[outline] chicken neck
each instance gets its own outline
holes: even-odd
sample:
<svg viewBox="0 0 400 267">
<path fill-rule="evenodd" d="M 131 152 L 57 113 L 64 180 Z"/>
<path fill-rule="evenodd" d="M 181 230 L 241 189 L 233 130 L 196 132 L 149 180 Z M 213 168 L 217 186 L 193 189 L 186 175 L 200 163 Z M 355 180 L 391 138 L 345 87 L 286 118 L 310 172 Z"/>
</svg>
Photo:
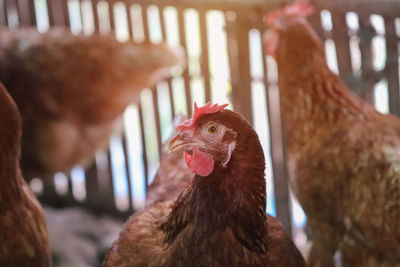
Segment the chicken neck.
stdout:
<svg viewBox="0 0 400 267">
<path fill-rule="evenodd" d="M 326 63 L 322 43 L 317 38 L 314 32 L 303 29 L 298 29 L 296 33 L 289 31 L 280 37 L 280 45 L 277 58 L 279 74 L 280 101 L 285 132 L 289 149 L 297 151 L 306 144 L 309 139 L 319 130 L 331 130 L 339 125 L 347 125 L 355 121 L 365 120 L 371 117 L 370 115 L 375 112 L 372 108 L 367 105 L 348 89 L 338 76 L 332 73 Z M 300 43 L 292 38 L 302 38 Z"/>
</svg>

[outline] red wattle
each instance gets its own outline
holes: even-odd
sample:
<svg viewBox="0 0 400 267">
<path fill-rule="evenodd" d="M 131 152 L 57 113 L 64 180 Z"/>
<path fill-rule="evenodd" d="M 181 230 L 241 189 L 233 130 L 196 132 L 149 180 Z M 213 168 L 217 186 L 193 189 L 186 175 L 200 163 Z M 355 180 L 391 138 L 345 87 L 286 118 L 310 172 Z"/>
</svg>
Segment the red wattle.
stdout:
<svg viewBox="0 0 400 267">
<path fill-rule="evenodd" d="M 191 165 L 196 173 L 200 175 L 201 176 L 207 176 L 211 174 L 214 168 L 214 161 L 210 155 L 208 153 L 204 152 L 197 147 L 193 147 L 193 152 Z"/>
<path fill-rule="evenodd" d="M 192 155 L 186 152 L 184 154 L 185 160 L 187 165 L 191 171 L 196 173 L 200 175 L 201 176 L 207 176 L 211 174 L 214 168 L 214 161 L 210 155 L 205 152 L 204 152 L 198 148 L 199 147 L 194 146 Z"/>
</svg>

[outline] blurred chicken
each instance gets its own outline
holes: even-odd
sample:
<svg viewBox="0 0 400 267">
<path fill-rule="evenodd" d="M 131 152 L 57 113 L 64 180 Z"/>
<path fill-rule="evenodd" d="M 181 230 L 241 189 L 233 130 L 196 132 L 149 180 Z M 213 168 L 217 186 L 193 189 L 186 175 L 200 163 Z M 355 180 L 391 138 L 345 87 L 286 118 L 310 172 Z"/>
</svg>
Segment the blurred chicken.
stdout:
<svg viewBox="0 0 400 267">
<path fill-rule="evenodd" d="M 351 92 L 340 79 L 329 70 L 325 60 L 323 45 L 304 17 L 312 12 L 313 7 L 306 3 L 297 3 L 271 13 L 267 18 L 267 23 L 271 28 L 267 50 L 278 60 L 280 99 L 284 125 L 284 131 L 287 144 L 288 164 L 292 186 L 306 213 L 313 243 L 309 259 L 310 266 L 333 266 L 333 256 L 336 251 L 341 251 L 343 266 L 400 266 L 400 120 L 393 116 L 380 114 L 370 105 Z"/>
<path fill-rule="evenodd" d="M 110 250 L 104 262 L 104 266 L 226 266 L 271 266 L 300 267 L 305 266 L 303 258 L 288 236 L 284 232 L 281 225 L 273 218 L 265 214 L 266 203 L 265 184 L 265 161 L 263 151 L 257 135 L 250 124 L 240 114 L 224 109 L 226 105 L 208 105 L 196 109 L 192 118 L 180 124 L 178 133 L 169 143 L 169 150 L 173 151 L 184 150 L 184 157 L 189 168 L 195 175 L 190 185 L 180 194 L 176 200 L 157 203 L 140 213 L 136 214 L 129 219 L 119 237 Z"/>
<path fill-rule="evenodd" d="M 0 84 L 0 184 L 0 266 L 14 267 L 27 266 L 32 266 L 45 267 L 50 265 L 50 257 L 46 225 L 42 209 L 22 177 L 19 166 L 19 159 L 21 132 L 21 121 L 17 107 L 1 83 Z"/>
<path fill-rule="evenodd" d="M 146 207 L 153 205 L 153 204 L 169 200 L 174 200 L 185 188 L 189 186 L 194 176 L 194 174 L 187 167 L 183 157 L 182 151 L 178 151 L 168 152 L 168 142 L 162 146 L 162 152 L 160 161 L 160 165 L 154 178 L 152 183 L 148 186 L 148 191 L 146 195 Z M 176 133 L 179 124 L 184 121 L 184 116 L 177 116 L 173 121 L 174 134 Z"/>
<path fill-rule="evenodd" d="M 24 30 L 10 31 L 5 28 L 0 28 L 0 79 L 8 89 L 20 109 L 23 120 L 22 159 L 22 168 L 27 177 L 44 176 L 59 171 L 67 171 L 76 164 L 86 164 L 92 159 L 96 150 L 105 146 L 108 142 L 110 135 L 121 126 L 121 114 L 128 105 L 136 100 L 142 88 L 153 86 L 159 79 L 169 74 L 172 67 L 184 65 L 182 50 L 173 50 L 165 44 L 144 44 L 120 43 L 112 37 L 95 34 L 90 36 L 74 35 L 67 29 L 55 28 L 44 34 L 38 33 L 34 30 Z"/>
</svg>

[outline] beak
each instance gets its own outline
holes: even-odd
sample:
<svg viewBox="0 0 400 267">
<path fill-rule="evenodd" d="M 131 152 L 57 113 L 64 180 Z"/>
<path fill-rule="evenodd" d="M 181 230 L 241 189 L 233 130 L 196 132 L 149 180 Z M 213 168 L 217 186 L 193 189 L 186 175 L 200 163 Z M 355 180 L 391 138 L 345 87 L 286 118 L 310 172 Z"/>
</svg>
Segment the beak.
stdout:
<svg viewBox="0 0 400 267">
<path fill-rule="evenodd" d="M 168 152 L 172 152 L 178 150 L 180 150 L 191 147 L 194 144 L 191 142 L 186 141 L 182 139 L 179 133 L 178 133 L 170 140 L 168 148 Z"/>
</svg>

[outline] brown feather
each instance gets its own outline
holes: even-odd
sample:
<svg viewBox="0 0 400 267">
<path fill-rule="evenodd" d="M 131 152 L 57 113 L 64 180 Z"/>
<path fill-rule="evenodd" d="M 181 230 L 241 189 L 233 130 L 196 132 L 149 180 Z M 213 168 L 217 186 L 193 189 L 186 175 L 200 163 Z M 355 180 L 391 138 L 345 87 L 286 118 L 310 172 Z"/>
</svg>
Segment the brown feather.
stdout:
<svg viewBox="0 0 400 267">
<path fill-rule="evenodd" d="M 37 200 L 21 176 L 19 165 L 19 156 L 21 132 L 21 120 L 16 105 L 6 91 L 4 87 L 0 83 L 0 116 L 1 120 L 0 129 L 0 235 L 0 266 L 18 267 L 21 266 L 31 266 L 46 267 L 50 265 L 50 256 L 46 225 L 43 212 Z"/>
<path fill-rule="evenodd" d="M 380 114 L 370 105 L 362 100 L 348 89 L 340 79 L 330 71 L 325 61 L 322 43 L 305 19 L 297 16 L 282 17 L 287 27 L 283 30 L 279 30 L 279 46 L 277 52 L 281 106 L 284 123 L 284 131 L 287 144 L 290 176 L 293 188 L 308 217 L 313 245 L 310 257 L 311 266 L 333 266 L 333 254 L 338 250 L 342 251 L 345 266 L 394 266 L 400 263 L 400 155 L 400 121 L 394 116 Z"/>
</svg>

